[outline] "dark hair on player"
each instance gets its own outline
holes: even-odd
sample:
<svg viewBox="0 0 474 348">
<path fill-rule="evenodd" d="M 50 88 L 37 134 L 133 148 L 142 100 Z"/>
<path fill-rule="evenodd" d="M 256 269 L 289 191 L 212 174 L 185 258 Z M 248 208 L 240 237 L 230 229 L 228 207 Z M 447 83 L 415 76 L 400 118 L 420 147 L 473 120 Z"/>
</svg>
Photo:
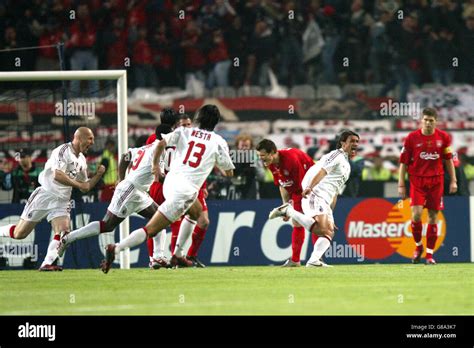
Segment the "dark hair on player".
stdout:
<svg viewBox="0 0 474 348">
<path fill-rule="evenodd" d="M 360 139 L 360 136 L 356 133 L 350 130 L 343 130 L 339 135 L 337 141 L 336 149 L 340 149 L 342 146 L 342 144 L 341 143 L 346 141 L 350 136 L 355 136 Z"/>
<path fill-rule="evenodd" d="M 183 113 L 181 114 L 177 114 L 179 115 L 178 120 L 182 120 L 191 119 L 191 118 L 187 113 Z"/>
<path fill-rule="evenodd" d="M 160 114 L 160 118 L 161 124 L 167 124 L 171 126 L 174 126 L 176 123 L 178 118 L 176 112 L 171 108 L 163 108 Z"/>
<path fill-rule="evenodd" d="M 257 144 L 256 149 L 258 151 L 266 150 L 266 153 L 275 153 L 277 152 L 277 148 L 274 142 L 268 139 L 263 139 Z"/>
<path fill-rule="evenodd" d="M 162 140 L 162 138 L 161 134 L 167 134 L 173 131 L 172 126 L 168 124 L 160 124 L 160 125 L 156 127 L 155 134 L 158 140 Z"/>
<path fill-rule="evenodd" d="M 135 141 L 135 148 L 138 148 L 146 145 L 146 140 L 147 142 L 148 136 L 146 135 L 141 135 L 143 136 L 139 136 Z"/>
<path fill-rule="evenodd" d="M 200 108 L 196 114 L 194 119 L 195 123 L 199 125 L 199 128 L 204 130 L 213 131 L 215 127 L 220 120 L 221 116 L 219 110 L 216 105 L 208 104 Z"/>
<path fill-rule="evenodd" d="M 423 108 L 422 115 L 425 116 L 434 117 L 437 121 L 438 115 L 436 109 L 432 108 L 425 108 L 424 110 Z"/>
</svg>

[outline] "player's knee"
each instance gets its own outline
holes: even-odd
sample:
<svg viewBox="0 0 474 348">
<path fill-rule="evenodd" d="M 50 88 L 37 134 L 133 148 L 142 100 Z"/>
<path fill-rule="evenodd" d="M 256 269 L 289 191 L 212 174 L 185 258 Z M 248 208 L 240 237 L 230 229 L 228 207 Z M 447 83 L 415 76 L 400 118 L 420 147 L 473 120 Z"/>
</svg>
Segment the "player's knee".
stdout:
<svg viewBox="0 0 474 348">
<path fill-rule="evenodd" d="M 414 213 L 413 216 L 413 221 L 416 222 L 420 222 L 421 220 L 421 213 Z"/>
<path fill-rule="evenodd" d="M 206 229 L 207 230 L 209 226 L 210 222 L 208 218 L 204 217 L 200 217 L 197 222 L 198 226 L 202 229 Z"/>
<path fill-rule="evenodd" d="M 101 228 L 100 232 L 103 233 L 112 232 L 115 228 L 116 226 L 109 221 L 105 222 L 102 222 L 101 224 Z"/>
<path fill-rule="evenodd" d="M 13 233 L 14 239 L 20 240 L 25 239 L 28 235 L 29 233 L 27 231 L 16 228 L 15 229 Z"/>
</svg>

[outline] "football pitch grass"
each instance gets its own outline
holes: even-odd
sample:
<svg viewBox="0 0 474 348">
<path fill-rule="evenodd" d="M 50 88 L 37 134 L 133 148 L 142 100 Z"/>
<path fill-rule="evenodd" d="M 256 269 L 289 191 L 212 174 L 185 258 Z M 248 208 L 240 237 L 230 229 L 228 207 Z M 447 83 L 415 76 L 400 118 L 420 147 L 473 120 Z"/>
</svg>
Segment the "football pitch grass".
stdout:
<svg viewBox="0 0 474 348">
<path fill-rule="evenodd" d="M 459 264 L 439 264 L 434 266 L 403 264 L 381 265 L 342 265 L 329 268 L 231 267 L 208 267 L 204 269 L 162 269 L 154 271 L 147 269 L 122 270 L 115 268 L 106 275 L 99 270 L 67 270 L 51 273 L 32 271 L 0 271 L 2 290 L 0 302 L 0 315 L 430 315 L 474 315 L 474 263 Z"/>
</svg>

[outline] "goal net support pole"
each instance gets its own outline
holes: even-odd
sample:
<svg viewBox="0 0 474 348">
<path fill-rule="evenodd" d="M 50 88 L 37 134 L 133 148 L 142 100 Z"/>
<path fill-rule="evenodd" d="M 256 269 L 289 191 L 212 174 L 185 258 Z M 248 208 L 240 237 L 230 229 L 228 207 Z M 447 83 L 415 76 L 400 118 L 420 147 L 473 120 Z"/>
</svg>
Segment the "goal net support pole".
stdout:
<svg viewBox="0 0 474 348">
<path fill-rule="evenodd" d="M 127 101 L 127 77 L 126 70 L 87 70 L 83 71 L 46 71 L 24 72 L 0 72 L 0 83 L 16 81 L 53 81 L 76 80 L 117 80 L 117 116 L 118 138 L 118 153 L 119 159 L 128 149 L 128 141 L 127 122 L 128 118 Z M 123 269 L 130 269 L 130 252 L 128 248 L 120 253 L 120 267 Z M 120 225 L 120 240 L 126 238 L 129 234 L 129 220 L 127 217 Z"/>
</svg>

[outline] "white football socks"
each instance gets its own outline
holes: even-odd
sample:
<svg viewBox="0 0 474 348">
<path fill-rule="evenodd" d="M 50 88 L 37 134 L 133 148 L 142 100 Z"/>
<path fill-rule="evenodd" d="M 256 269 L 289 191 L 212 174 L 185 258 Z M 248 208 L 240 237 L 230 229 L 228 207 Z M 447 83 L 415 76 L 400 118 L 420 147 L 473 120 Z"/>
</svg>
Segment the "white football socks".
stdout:
<svg viewBox="0 0 474 348">
<path fill-rule="evenodd" d="M 182 221 L 179 232 L 175 249 L 175 253 L 174 254 L 178 257 L 182 257 L 184 254 L 184 246 L 189 237 L 192 233 L 197 223 L 196 221 L 190 219 L 189 216 L 185 216 L 185 217 Z"/>
<path fill-rule="evenodd" d="M 51 265 L 58 257 L 57 246 L 58 248 L 59 241 L 55 239 L 52 239 L 48 247 L 47 255 L 46 256 L 42 264 L 41 263 L 41 267 L 44 267 L 46 265 Z"/>
<path fill-rule="evenodd" d="M 154 238 L 153 236 L 153 257 L 154 259 L 158 259 L 164 257 L 165 246 L 166 242 L 166 229 L 164 229 L 158 233 Z"/>
<path fill-rule="evenodd" d="M 308 261 L 309 263 L 318 262 L 329 247 L 331 243 L 329 239 L 327 237 L 321 236 L 320 236 L 314 245 L 314 248 L 312 253 Z"/>
<path fill-rule="evenodd" d="M 13 224 L 7 224 L 9 225 L 1 226 L 0 227 L 0 237 L 10 237 L 10 231 L 13 226 L 16 226 Z"/>
<path fill-rule="evenodd" d="M 116 243 L 116 248 L 115 250 L 116 254 L 125 249 L 134 247 L 142 243 L 146 240 L 148 235 L 144 228 L 141 228 L 134 231 L 127 237 L 118 243 Z"/>
<path fill-rule="evenodd" d="M 302 213 L 297 211 L 290 205 L 287 209 L 287 215 L 296 221 L 307 230 L 311 232 L 311 228 L 315 221 L 314 219 L 310 217 L 305 215 Z"/>
<path fill-rule="evenodd" d="M 94 221 L 78 229 L 73 231 L 70 233 L 65 237 L 67 244 L 69 244 L 75 241 L 97 235 L 101 234 L 100 233 L 100 221 Z"/>
</svg>

